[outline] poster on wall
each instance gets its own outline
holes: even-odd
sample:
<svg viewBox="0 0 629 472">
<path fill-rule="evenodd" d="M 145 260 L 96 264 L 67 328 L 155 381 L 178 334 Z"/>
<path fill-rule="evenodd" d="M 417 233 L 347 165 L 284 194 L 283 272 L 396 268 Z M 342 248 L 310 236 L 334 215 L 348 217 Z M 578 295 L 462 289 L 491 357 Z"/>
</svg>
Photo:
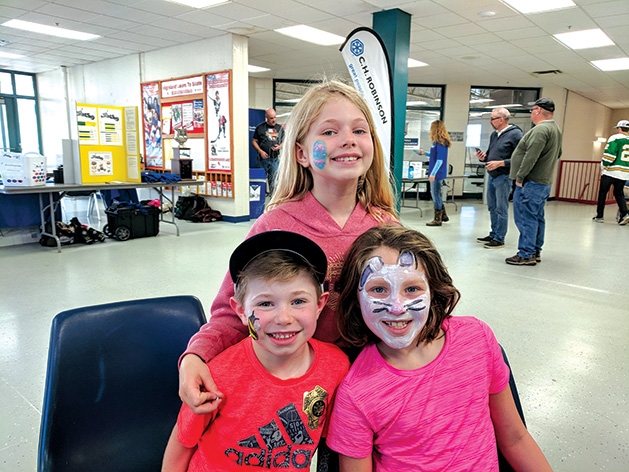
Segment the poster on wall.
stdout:
<svg viewBox="0 0 629 472">
<path fill-rule="evenodd" d="M 193 100 L 193 122 L 192 127 L 194 132 L 198 132 L 202 133 L 204 128 L 204 117 L 203 100 Z"/>
<path fill-rule="evenodd" d="M 77 116 L 76 114 L 78 133 L 79 143 L 82 145 L 98 145 L 99 141 L 97 115 L 97 111 L 95 107 L 89 107 L 77 105 Z"/>
<path fill-rule="evenodd" d="M 159 95 L 159 83 L 152 83 L 142 84 L 144 147 L 145 151 L 145 162 L 147 167 L 157 167 L 161 168 L 163 165 L 161 121 Z"/>
<path fill-rule="evenodd" d="M 122 113 L 120 109 L 115 109 L 99 108 L 99 120 L 100 144 L 107 145 L 113 145 L 122 146 L 123 142 L 122 132 L 123 133 Z"/>
<path fill-rule="evenodd" d="M 231 124 L 230 105 L 230 76 L 229 72 L 222 72 L 220 73 L 206 75 L 207 112 L 207 120 L 206 120 L 208 147 L 208 171 L 231 171 L 231 138 L 230 128 Z"/>
<path fill-rule="evenodd" d="M 89 176 L 94 176 L 113 175 L 114 172 L 113 167 L 113 157 L 111 152 L 88 152 L 89 172 Z"/>
<path fill-rule="evenodd" d="M 176 129 L 184 128 L 189 135 L 195 133 L 202 134 L 204 131 L 204 121 L 203 100 L 189 100 L 191 101 L 169 103 L 168 106 L 164 106 L 162 110 L 163 134 L 174 134 Z"/>
</svg>

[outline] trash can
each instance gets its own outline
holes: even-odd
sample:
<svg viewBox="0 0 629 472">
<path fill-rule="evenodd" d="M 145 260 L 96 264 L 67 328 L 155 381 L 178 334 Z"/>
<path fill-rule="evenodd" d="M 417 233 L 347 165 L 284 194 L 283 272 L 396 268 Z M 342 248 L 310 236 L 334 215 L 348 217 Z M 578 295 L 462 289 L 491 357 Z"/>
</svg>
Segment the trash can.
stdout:
<svg viewBox="0 0 629 472">
<path fill-rule="evenodd" d="M 250 204 L 250 218 L 258 218 L 264 212 L 266 192 L 266 172 L 261 168 L 250 168 L 250 176 L 249 174 L 250 182 L 249 186 Z"/>
</svg>

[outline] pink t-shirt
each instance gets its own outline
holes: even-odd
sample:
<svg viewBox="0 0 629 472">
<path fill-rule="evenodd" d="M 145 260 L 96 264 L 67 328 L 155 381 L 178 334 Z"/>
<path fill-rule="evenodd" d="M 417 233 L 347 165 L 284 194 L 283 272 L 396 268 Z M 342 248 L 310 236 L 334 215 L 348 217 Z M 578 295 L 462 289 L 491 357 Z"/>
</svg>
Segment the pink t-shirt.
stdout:
<svg viewBox="0 0 629 472">
<path fill-rule="evenodd" d="M 508 386 L 509 370 L 503 359 L 500 348 L 491 329 L 484 322 L 472 317 L 452 317 L 444 321 L 445 341 L 442 351 L 432 363 L 415 370 L 398 370 L 387 363 L 373 344 L 364 348 L 338 389 L 327 441 L 329 448 L 349 457 L 361 458 L 373 453 L 374 470 L 380 472 L 418 471 L 435 472 L 479 471 L 484 472 L 498 471 L 497 447 L 489 409 L 489 395 L 498 393 Z"/>
</svg>

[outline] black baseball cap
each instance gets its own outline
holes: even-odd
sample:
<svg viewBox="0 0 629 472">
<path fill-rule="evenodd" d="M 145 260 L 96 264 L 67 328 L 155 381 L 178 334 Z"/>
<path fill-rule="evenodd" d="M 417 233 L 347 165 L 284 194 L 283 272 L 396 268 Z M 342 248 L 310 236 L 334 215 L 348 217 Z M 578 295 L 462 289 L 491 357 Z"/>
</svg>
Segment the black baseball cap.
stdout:
<svg viewBox="0 0 629 472">
<path fill-rule="evenodd" d="M 232 280 L 236 285 L 240 274 L 248 264 L 262 254 L 272 251 L 283 251 L 294 256 L 301 263 L 306 263 L 314 268 L 318 282 L 323 284 L 327 270 L 327 257 L 321 248 L 314 242 L 308 238 L 299 234 L 287 231 L 274 230 L 255 235 L 245 240 L 235 249 L 230 258 L 229 269 Z"/>
<path fill-rule="evenodd" d="M 539 107 L 548 111 L 553 112 L 555 111 L 555 106 L 554 101 L 549 98 L 543 97 L 533 102 L 529 102 L 528 105 L 531 106 L 539 106 Z"/>
</svg>

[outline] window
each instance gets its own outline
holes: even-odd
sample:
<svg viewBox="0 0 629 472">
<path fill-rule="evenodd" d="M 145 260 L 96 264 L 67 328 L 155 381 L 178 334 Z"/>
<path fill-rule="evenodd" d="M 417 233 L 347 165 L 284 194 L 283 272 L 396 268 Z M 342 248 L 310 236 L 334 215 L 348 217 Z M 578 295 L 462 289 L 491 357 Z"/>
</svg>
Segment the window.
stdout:
<svg viewBox="0 0 629 472">
<path fill-rule="evenodd" d="M 494 108 L 501 107 L 507 108 L 511 115 L 509 123 L 519 126 L 526 133 L 532 126 L 530 119 L 530 110 L 528 103 L 537 100 L 541 91 L 537 88 L 500 88 L 478 87 L 472 86 L 470 94 L 470 103 L 467 135 L 472 128 L 478 130 L 479 144 L 472 147 L 473 142 L 466 148 L 466 173 L 479 173 L 480 164 L 475 154 L 476 146 L 485 151 L 489 144 L 490 135 L 494 131 L 490 121 L 491 114 Z"/>
<path fill-rule="evenodd" d="M 429 135 L 431 123 L 435 120 L 442 119 L 443 115 L 443 106 L 445 94 L 445 86 L 425 85 L 409 84 L 407 91 L 405 135 L 404 158 L 405 161 L 427 161 L 426 156 L 420 156 L 418 152 L 421 149 L 428 151 L 432 143 Z"/>
<path fill-rule="evenodd" d="M 37 102 L 37 95 L 34 74 L 0 70 L 0 151 L 25 152 L 33 151 L 41 154 L 41 143 Z"/>
<path fill-rule="evenodd" d="M 18 73 L 14 74 L 16 91 L 15 94 L 26 97 L 35 97 L 35 92 L 34 75 L 16 74 Z"/>
<path fill-rule="evenodd" d="M 472 86 L 470 92 L 469 113 L 466 140 L 465 174 L 471 176 L 464 181 L 463 193 L 477 196 L 482 190 L 485 174 L 484 166 L 480 162 L 476 156 L 476 147 L 486 151 L 488 147 L 491 134 L 494 130 L 491 124 L 490 117 L 494 108 L 501 107 L 508 109 L 511 115 L 509 123 L 519 126 L 524 133 L 532 127 L 530 119 L 530 110 L 528 103 L 538 99 L 541 91 L 536 88 L 520 88 L 480 87 Z"/>
<path fill-rule="evenodd" d="M 274 82 L 273 97 L 274 107 L 277 117 L 277 123 L 284 125 L 287 122 L 293 107 L 298 103 L 312 85 L 321 81 L 303 81 L 276 79 Z"/>
</svg>

